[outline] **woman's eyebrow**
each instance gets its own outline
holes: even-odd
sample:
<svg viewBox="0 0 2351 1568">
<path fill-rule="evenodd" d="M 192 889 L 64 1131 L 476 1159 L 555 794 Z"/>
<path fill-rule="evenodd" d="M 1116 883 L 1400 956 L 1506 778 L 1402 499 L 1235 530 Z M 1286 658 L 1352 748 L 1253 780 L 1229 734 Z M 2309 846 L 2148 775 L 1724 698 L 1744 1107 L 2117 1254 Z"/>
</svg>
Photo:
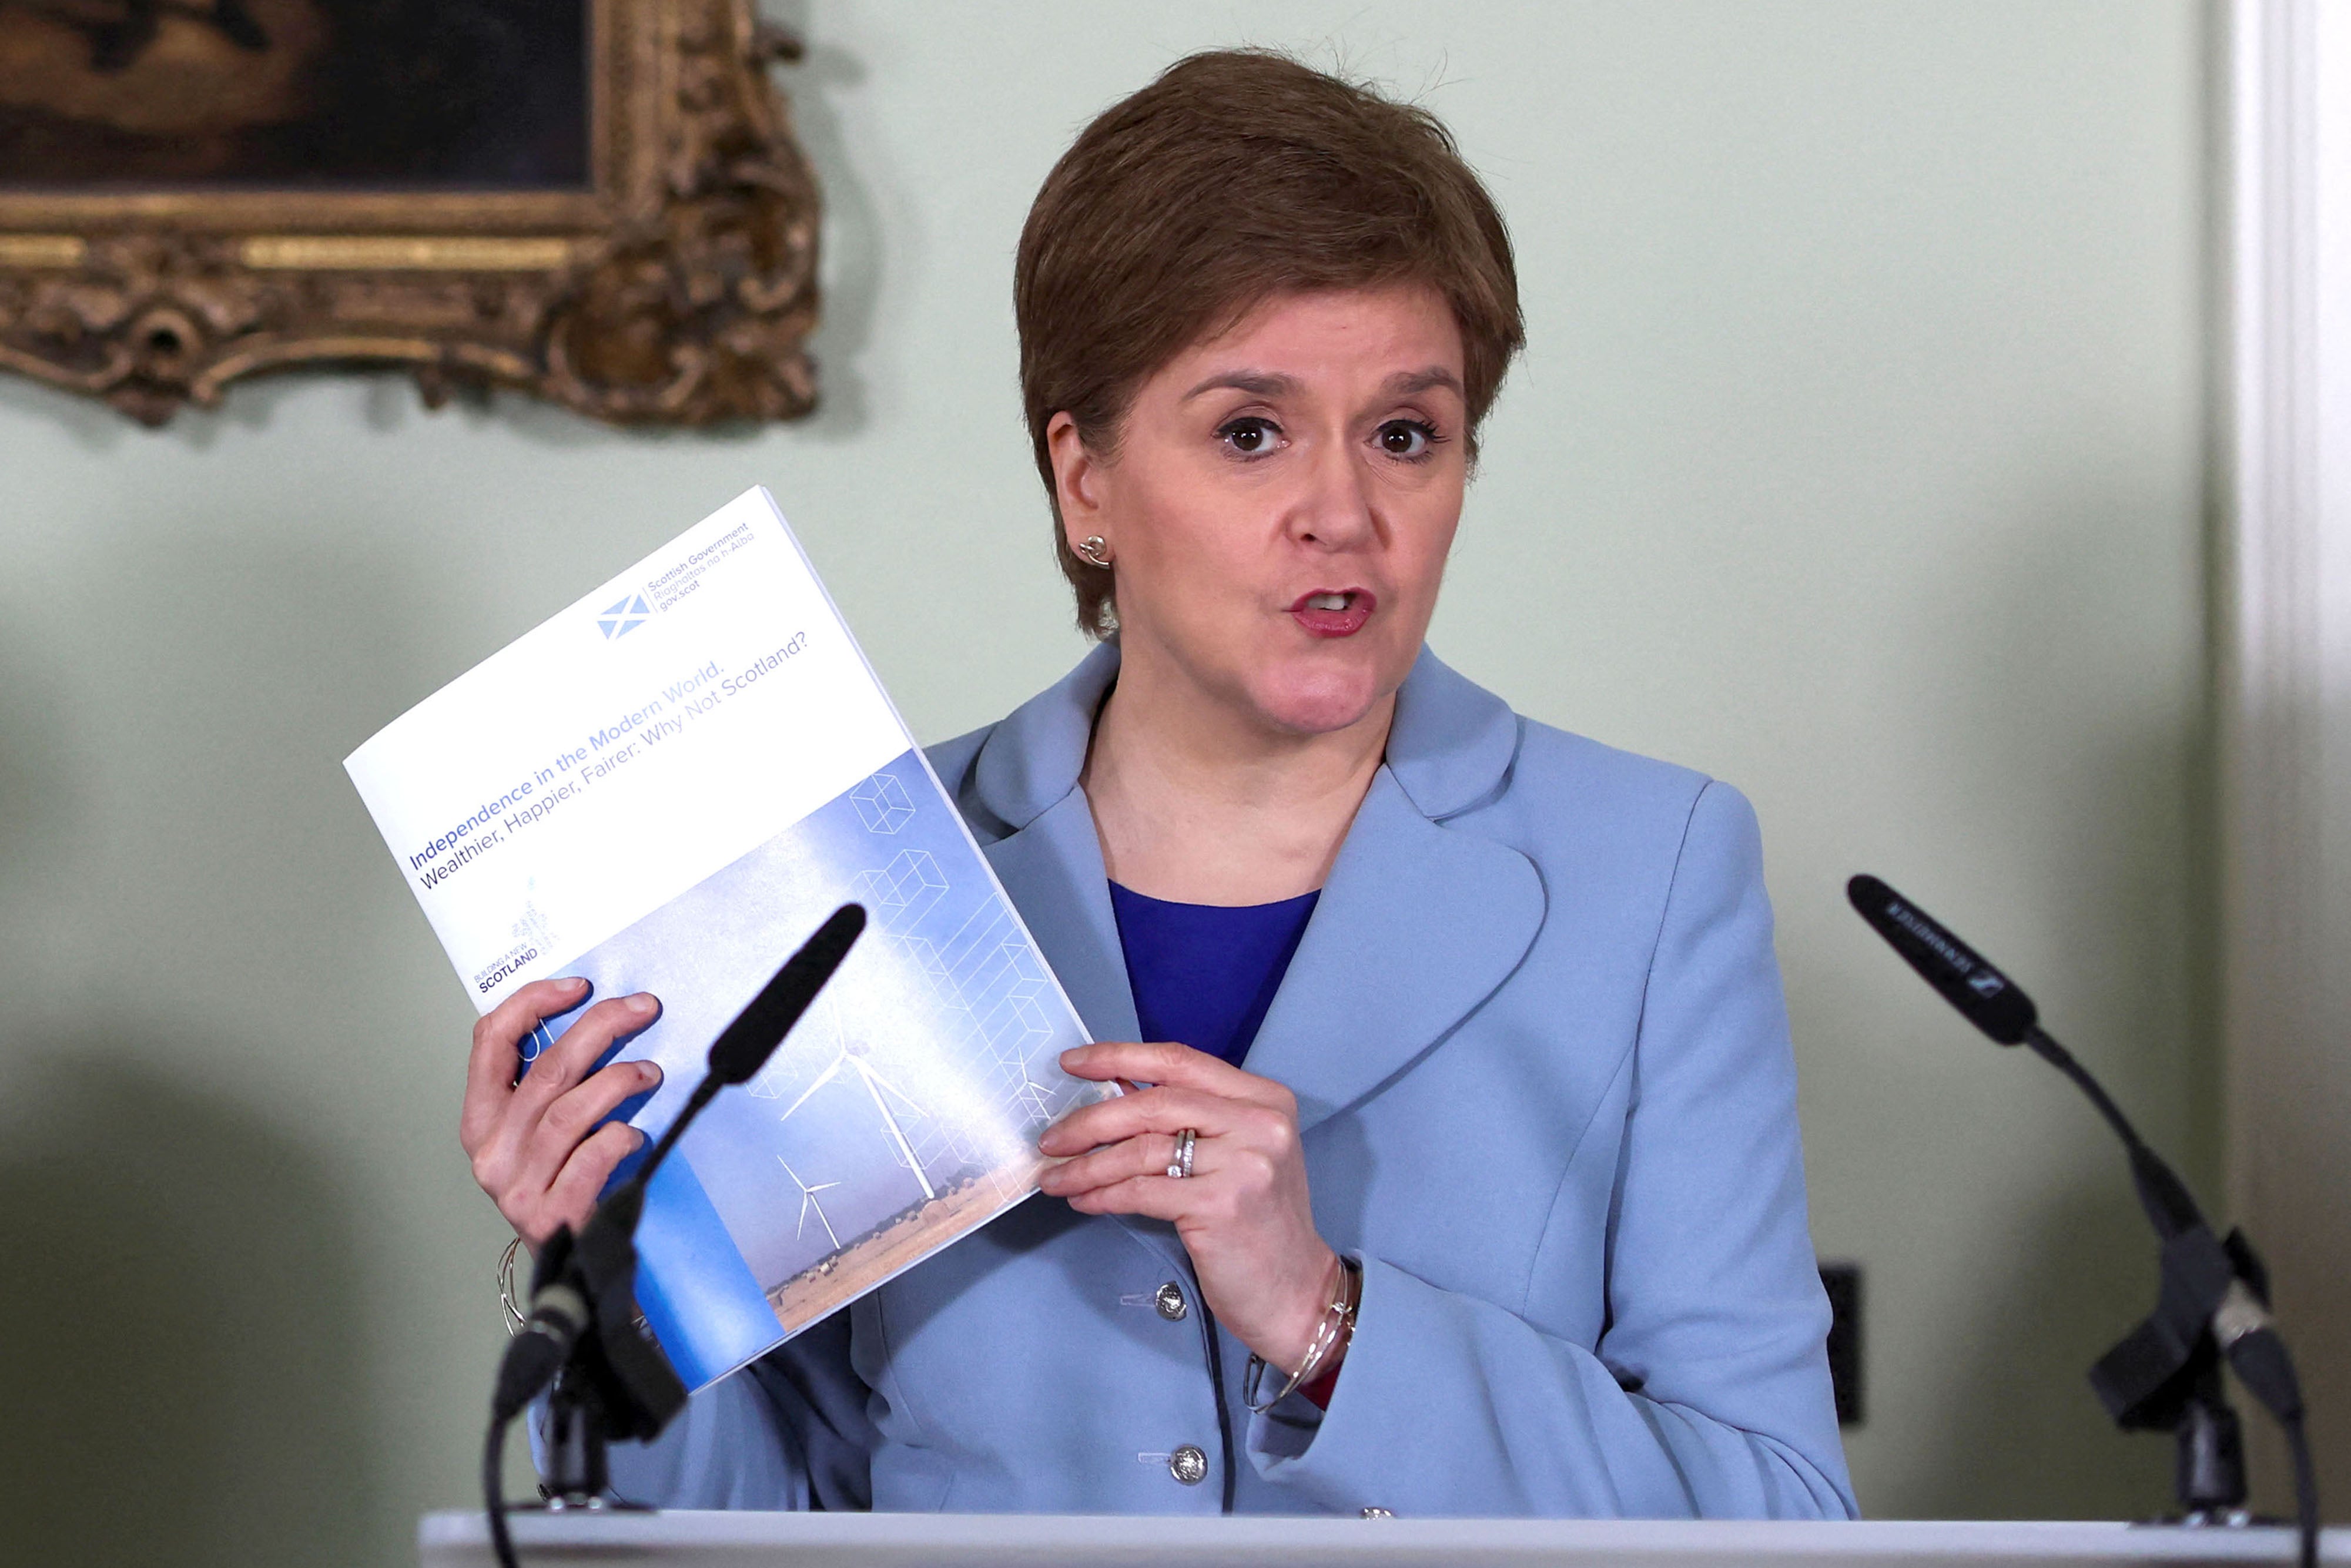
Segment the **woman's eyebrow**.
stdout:
<svg viewBox="0 0 2351 1568">
<path fill-rule="evenodd" d="M 1211 391 L 1235 390 L 1274 400 L 1298 392 L 1300 384 L 1295 378 L 1273 372 L 1245 370 L 1221 372 L 1208 378 L 1188 390 L 1180 401 L 1187 402 Z M 1392 395 L 1408 395 L 1441 387 L 1466 397 L 1459 376 L 1443 366 L 1432 366 L 1417 371 L 1400 371 L 1387 379 L 1384 390 Z"/>
<path fill-rule="evenodd" d="M 1184 394 L 1182 401 L 1187 402 L 1208 392 L 1226 389 L 1241 391 L 1270 399 L 1280 398 L 1297 392 L 1299 384 L 1295 378 L 1272 372 L 1251 371 L 1236 371 L 1218 373 L 1197 384 Z"/>
<path fill-rule="evenodd" d="M 1398 373 L 1388 380 L 1387 388 L 1393 395 L 1409 395 L 1435 388 L 1445 388 L 1467 399 L 1459 376 L 1441 366 L 1433 366 L 1417 371 Z"/>
</svg>

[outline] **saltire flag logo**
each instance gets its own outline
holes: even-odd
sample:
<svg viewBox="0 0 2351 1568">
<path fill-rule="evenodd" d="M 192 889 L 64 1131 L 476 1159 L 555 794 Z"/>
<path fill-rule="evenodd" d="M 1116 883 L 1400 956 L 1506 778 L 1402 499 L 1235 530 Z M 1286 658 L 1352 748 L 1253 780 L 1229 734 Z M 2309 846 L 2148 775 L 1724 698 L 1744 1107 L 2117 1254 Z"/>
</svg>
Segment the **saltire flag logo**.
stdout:
<svg viewBox="0 0 2351 1568">
<path fill-rule="evenodd" d="M 597 623 L 607 641 L 616 639 L 643 624 L 653 613 L 643 594 L 633 594 L 624 598 L 601 613 L 597 619 Z"/>
</svg>

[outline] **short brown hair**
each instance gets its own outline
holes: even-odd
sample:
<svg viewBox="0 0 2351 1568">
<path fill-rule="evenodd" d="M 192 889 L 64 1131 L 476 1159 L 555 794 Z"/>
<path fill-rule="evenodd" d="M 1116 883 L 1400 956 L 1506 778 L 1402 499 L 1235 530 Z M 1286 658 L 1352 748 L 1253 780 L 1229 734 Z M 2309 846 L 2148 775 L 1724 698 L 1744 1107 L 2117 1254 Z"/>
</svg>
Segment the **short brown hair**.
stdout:
<svg viewBox="0 0 2351 1568">
<path fill-rule="evenodd" d="M 1447 299 L 1463 337 L 1469 444 L 1524 337 L 1510 244 L 1498 208 L 1434 114 L 1268 51 L 1229 50 L 1192 55 L 1095 119 L 1053 168 L 1031 208 L 1018 249 L 1015 296 L 1024 411 L 1055 517 L 1056 555 L 1075 592 L 1080 628 L 1098 637 L 1115 630 L 1112 572 L 1075 557 L 1062 533 L 1046 429 L 1056 413 L 1069 412 L 1088 447 L 1108 455 L 1138 385 L 1188 345 L 1227 329 L 1268 298 L 1292 291 L 1425 283 Z"/>
</svg>

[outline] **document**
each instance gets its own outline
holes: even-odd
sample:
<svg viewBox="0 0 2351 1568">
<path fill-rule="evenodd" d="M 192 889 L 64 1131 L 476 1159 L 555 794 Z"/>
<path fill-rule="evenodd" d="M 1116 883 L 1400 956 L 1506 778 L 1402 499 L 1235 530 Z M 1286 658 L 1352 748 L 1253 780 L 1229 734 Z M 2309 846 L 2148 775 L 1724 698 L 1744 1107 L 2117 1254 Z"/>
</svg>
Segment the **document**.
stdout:
<svg viewBox="0 0 2351 1568">
<path fill-rule="evenodd" d="M 839 904 L 862 903 L 871 924 L 840 971 L 756 1079 L 719 1095 L 653 1180 L 640 1237 L 639 1301 L 657 1341 L 689 1387 L 712 1383 L 1027 1197 L 1044 1165 L 1035 1140 L 1050 1121 L 1113 1091 L 1061 1073 L 1057 1055 L 1088 1035 L 767 491 L 755 488 L 418 705 L 354 751 L 345 767 L 478 1012 L 541 977 L 586 976 L 599 998 L 650 990 L 664 1003 L 660 1019 L 615 1054 L 659 1062 L 664 1082 L 617 1113 L 657 1139 L 703 1074 L 709 1042 Z M 567 1020 L 552 1019 L 525 1043 L 529 1061 L 549 1048 Z"/>
</svg>

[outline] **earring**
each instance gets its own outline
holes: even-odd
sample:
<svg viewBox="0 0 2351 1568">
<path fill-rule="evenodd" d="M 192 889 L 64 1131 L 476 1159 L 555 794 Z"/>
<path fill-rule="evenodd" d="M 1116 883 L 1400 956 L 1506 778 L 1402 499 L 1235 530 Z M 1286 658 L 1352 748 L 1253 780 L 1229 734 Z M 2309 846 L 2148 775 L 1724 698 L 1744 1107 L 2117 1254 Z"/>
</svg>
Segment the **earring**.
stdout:
<svg viewBox="0 0 2351 1568">
<path fill-rule="evenodd" d="M 1095 567 L 1105 569 L 1110 568 L 1111 562 L 1105 552 L 1106 541 L 1100 536 L 1090 536 L 1075 547 L 1075 553 Z"/>
</svg>

